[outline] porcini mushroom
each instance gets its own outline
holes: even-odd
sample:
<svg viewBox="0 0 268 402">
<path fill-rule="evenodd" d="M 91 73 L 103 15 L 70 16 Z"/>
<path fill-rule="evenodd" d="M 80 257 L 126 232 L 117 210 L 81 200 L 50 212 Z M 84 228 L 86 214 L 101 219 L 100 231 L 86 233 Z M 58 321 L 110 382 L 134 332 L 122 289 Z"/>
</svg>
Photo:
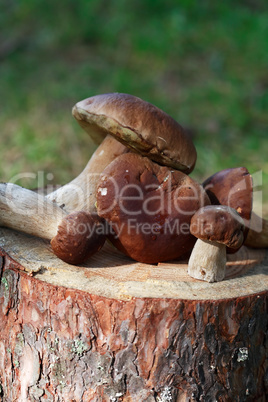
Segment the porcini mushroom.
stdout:
<svg viewBox="0 0 268 402">
<path fill-rule="evenodd" d="M 212 175 L 203 182 L 203 186 L 207 193 L 212 205 L 225 205 L 236 210 L 244 220 L 245 228 L 248 228 L 252 209 L 253 187 L 252 178 L 246 167 L 239 167 L 237 168 L 224 169 Z"/>
<path fill-rule="evenodd" d="M 190 250 L 193 246 L 195 239 L 190 233 L 189 228 L 191 217 L 200 207 L 211 203 L 201 185 L 182 172 L 158 165 L 149 159 L 133 153 L 120 155 L 103 171 L 97 189 L 97 208 L 99 216 L 107 220 L 113 232 L 109 239 L 118 249 L 137 261 L 145 263 L 155 263 L 178 258 Z"/>
<path fill-rule="evenodd" d="M 56 204 L 50 201 L 46 197 L 11 183 L 0 183 L 0 226 L 11 228 L 35 236 L 50 240 L 53 252 L 64 261 L 71 264 L 80 264 L 100 249 L 104 243 L 105 239 L 104 233 L 98 229 L 100 222 L 94 218 L 91 214 L 84 211 L 79 211 L 69 214 Z"/>
<path fill-rule="evenodd" d="M 264 219 L 252 212 L 253 200 L 253 183 L 251 175 L 245 167 L 226 169 L 218 172 L 208 178 L 204 181 L 203 186 L 206 190 L 212 204 L 217 205 L 226 205 L 235 209 L 244 220 L 245 225 L 244 240 L 245 245 L 256 248 L 263 248 L 268 247 L 268 222 Z"/>
<path fill-rule="evenodd" d="M 73 108 L 73 115 L 81 126 L 97 142 L 104 139 L 85 169 L 75 180 L 48 195 L 49 199 L 60 205 L 64 204 L 68 210 L 86 210 L 95 214 L 95 191 L 99 175 L 110 162 L 114 160 L 117 155 L 124 153 L 126 149 L 122 144 L 134 151 L 144 155 L 164 165 L 189 173 L 193 170 L 196 160 L 196 150 L 190 138 L 184 129 L 171 117 L 155 106 L 135 96 L 121 93 L 112 93 L 93 96 L 77 103 Z"/>
<path fill-rule="evenodd" d="M 226 263 L 226 247 L 233 248 L 239 248 L 243 244 L 245 223 L 236 210 L 226 206 L 220 206 L 210 205 L 202 208 L 195 213 L 191 219 L 190 231 L 192 235 L 198 238 L 192 251 L 188 264 L 188 274 L 194 278 L 210 282 L 222 281 L 225 277 Z"/>
</svg>

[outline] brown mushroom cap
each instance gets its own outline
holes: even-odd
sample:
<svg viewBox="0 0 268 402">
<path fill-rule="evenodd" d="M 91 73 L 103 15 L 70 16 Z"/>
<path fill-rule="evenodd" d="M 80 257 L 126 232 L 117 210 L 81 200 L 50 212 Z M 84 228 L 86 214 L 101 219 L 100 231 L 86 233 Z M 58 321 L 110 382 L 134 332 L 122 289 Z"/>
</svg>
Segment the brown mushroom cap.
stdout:
<svg viewBox="0 0 268 402">
<path fill-rule="evenodd" d="M 74 212 L 66 216 L 59 225 L 57 234 L 51 241 L 51 245 L 54 253 L 62 260 L 70 264 L 80 264 L 101 249 L 105 241 L 105 236 L 100 226 L 101 225 L 100 221 L 87 212 L 81 211 L 77 212 Z"/>
<path fill-rule="evenodd" d="M 216 173 L 204 181 L 203 185 L 213 205 L 225 205 L 236 210 L 243 219 L 246 227 L 248 227 L 251 215 L 252 207 L 253 187 L 252 178 L 248 171 L 245 167 L 226 169 Z"/>
<path fill-rule="evenodd" d="M 146 263 L 155 263 L 178 258 L 191 249 L 195 243 L 195 239 L 190 233 L 189 226 L 192 215 L 202 206 L 211 203 L 201 185 L 180 171 L 173 171 L 167 167 L 158 165 L 147 158 L 133 153 L 118 156 L 103 172 L 97 188 L 97 208 L 99 216 L 106 219 L 113 229 L 115 236 L 110 237 L 113 244 L 120 250 L 135 260 Z"/>
<path fill-rule="evenodd" d="M 212 241 L 224 244 L 231 248 L 238 248 L 243 244 L 244 238 L 244 221 L 235 210 L 226 206 L 221 206 L 209 205 L 202 208 L 195 213 L 191 219 L 190 231 L 194 236 L 203 240 Z"/>
<path fill-rule="evenodd" d="M 225 205 L 236 210 L 244 220 L 245 227 L 244 240 L 246 239 L 248 233 L 251 216 L 253 199 L 253 187 L 252 178 L 248 171 L 245 167 L 239 167 L 237 168 L 232 168 L 223 170 L 218 172 L 206 179 L 203 183 L 203 185 L 213 205 Z M 228 254 L 235 252 L 239 249 L 227 249 Z"/>
<path fill-rule="evenodd" d="M 171 117 L 155 106 L 137 97 L 131 95 L 119 93 L 112 93 L 94 96 L 77 103 L 73 109 L 73 114 L 79 123 L 91 136 L 99 144 L 107 134 L 110 134 L 131 149 L 161 164 L 189 173 L 193 170 L 197 156 L 195 147 L 185 130 Z"/>
</svg>

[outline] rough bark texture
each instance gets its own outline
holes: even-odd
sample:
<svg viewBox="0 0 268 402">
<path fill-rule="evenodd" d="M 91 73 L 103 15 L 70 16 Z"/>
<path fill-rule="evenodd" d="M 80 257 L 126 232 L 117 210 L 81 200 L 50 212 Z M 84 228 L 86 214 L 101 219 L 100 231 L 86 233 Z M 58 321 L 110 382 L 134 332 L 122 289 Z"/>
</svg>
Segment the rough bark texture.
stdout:
<svg viewBox="0 0 268 402">
<path fill-rule="evenodd" d="M 139 298 L 132 298 L 128 301 L 115 300 L 89 294 L 85 292 L 45 283 L 19 270 L 15 263 L 7 256 L 3 256 L 0 298 L 0 372 L 2 400 L 6 402 L 17 401 L 180 401 L 264 401 L 268 390 L 266 358 L 267 332 L 267 293 L 232 299 L 210 301 Z"/>
<path fill-rule="evenodd" d="M 157 265 L 143 264 L 132 261 L 107 245 L 83 266 L 75 267 L 62 262 L 52 254 L 49 244 L 39 239 L 6 229 L 0 229 L 0 399 L 4 402 L 52 401 L 61 402 L 117 402 L 128 402 L 243 401 L 265 402 L 268 391 L 267 346 L 267 279 L 268 263 L 267 252 L 243 248 L 228 259 L 225 281 L 211 284 L 191 278 L 187 275 L 187 261 L 175 261 Z"/>
</svg>

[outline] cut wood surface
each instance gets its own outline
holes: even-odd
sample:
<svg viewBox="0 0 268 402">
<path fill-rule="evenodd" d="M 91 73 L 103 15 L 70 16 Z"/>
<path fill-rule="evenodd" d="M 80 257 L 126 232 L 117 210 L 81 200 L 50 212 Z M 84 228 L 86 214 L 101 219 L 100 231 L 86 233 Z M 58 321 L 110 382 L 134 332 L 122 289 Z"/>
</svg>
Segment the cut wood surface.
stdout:
<svg viewBox="0 0 268 402">
<path fill-rule="evenodd" d="M 242 247 L 238 253 L 228 256 L 227 272 L 224 282 L 210 283 L 195 280 L 187 275 L 187 261 L 175 261 L 153 265 L 138 263 L 124 256 L 107 243 L 102 250 L 81 267 L 67 265 L 52 254 L 49 242 L 7 229 L 0 229 L 0 264 L 2 275 L 0 294 L 0 394 L 4 402 L 17 401 L 149 401 L 266 401 L 268 387 L 266 374 L 267 368 L 267 328 L 268 260 L 267 251 Z"/>
<path fill-rule="evenodd" d="M 136 262 L 125 256 L 108 243 L 85 264 L 78 266 L 69 265 L 58 259 L 52 252 L 49 242 L 38 238 L 29 236 L 7 229 L 0 229 L 0 246 L 12 258 L 19 263 L 19 267 L 39 279 L 58 286 L 63 286 L 82 290 L 94 294 L 122 300 L 126 300 L 132 297 L 148 297 L 202 300 L 207 299 L 219 299 L 257 293 L 267 290 L 267 265 L 262 263 L 265 257 L 265 249 L 257 250 L 244 247 L 237 253 L 233 255 L 228 255 L 227 272 L 225 281 L 210 284 L 191 278 L 187 273 L 187 261 L 174 261 L 153 265 Z"/>
</svg>

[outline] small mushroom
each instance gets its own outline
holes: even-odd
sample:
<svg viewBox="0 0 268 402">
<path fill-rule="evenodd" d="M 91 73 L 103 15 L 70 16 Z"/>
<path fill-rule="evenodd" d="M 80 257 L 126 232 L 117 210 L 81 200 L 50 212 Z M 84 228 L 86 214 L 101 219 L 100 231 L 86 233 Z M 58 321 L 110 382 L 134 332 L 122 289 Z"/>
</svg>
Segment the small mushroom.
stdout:
<svg viewBox="0 0 268 402">
<path fill-rule="evenodd" d="M 171 117 L 155 106 L 137 97 L 121 93 L 112 93 L 94 96 L 79 102 L 73 108 L 73 115 L 84 130 L 88 132 L 92 139 L 98 143 L 103 140 L 83 172 L 74 180 L 47 196 L 51 200 L 60 205 L 64 204 L 68 210 L 79 210 L 83 209 L 96 214 L 95 200 L 96 187 L 100 174 L 108 164 L 114 160 L 116 156 L 127 152 L 125 146 L 133 151 L 144 155 L 164 165 L 189 173 L 193 170 L 196 160 L 196 150 L 187 132 Z"/>
<path fill-rule="evenodd" d="M 71 264 L 80 264 L 96 252 L 103 246 L 105 239 L 104 234 L 100 226 L 100 221 L 96 220 L 91 214 L 84 211 L 77 211 L 69 214 L 56 204 L 50 201 L 46 197 L 11 183 L 0 183 L 0 225 L 6 227 L 11 228 L 35 236 L 50 240 L 53 252 L 64 261 Z"/>
<path fill-rule="evenodd" d="M 252 177 L 245 167 L 225 169 L 212 175 L 203 182 L 203 186 L 207 193 L 212 205 L 225 205 L 236 210 L 244 220 L 246 230 L 248 228 L 252 210 L 253 188 Z"/>
<path fill-rule="evenodd" d="M 244 240 L 244 244 L 250 247 L 257 248 L 263 248 L 268 247 L 268 222 L 264 219 L 252 212 L 253 198 L 253 183 L 252 178 L 245 166 L 237 168 L 225 169 L 214 174 L 204 181 L 203 186 L 206 190 L 212 204 L 217 205 L 226 205 L 235 209 L 244 220 L 245 225 Z M 230 248 L 227 252 L 233 252 Z M 232 250 L 236 253 L 237 249 Z"/>
<path fill-rule="evenodd" d="M 192 251 L 188 264 L 188 274 L 194 278 L 210 282 L 222 281 L 225 277 L 226 263 L 226 247 L 234 248 L 238 248 L 243 244 L 245 223 L 236 210 L 226 206 L 220 206 L 210 205 L 202 208 L 195 213 L 191 220 L 190 230 L 191 234 L 198 238 Z"/>
<path fill-rule="evenodd" d="M 97 189 L 97 208 L 99 216 L 107 220 L 113 231 L 110 240 L 118 249 L 137 261 L 145 263 L 155 263 L 178 258 L 193 248 L 195 238 L 190 233 L 189 229 L 191 217 L 199 208 L 210 203 L 206 193 L 201 185 L 185 174 L 177 170 L 173 170 L 165 166 L 161 166 L 147 158 L 134 153 L 130 153 L 119 156 L 103 171 Z"/>
</svg>

